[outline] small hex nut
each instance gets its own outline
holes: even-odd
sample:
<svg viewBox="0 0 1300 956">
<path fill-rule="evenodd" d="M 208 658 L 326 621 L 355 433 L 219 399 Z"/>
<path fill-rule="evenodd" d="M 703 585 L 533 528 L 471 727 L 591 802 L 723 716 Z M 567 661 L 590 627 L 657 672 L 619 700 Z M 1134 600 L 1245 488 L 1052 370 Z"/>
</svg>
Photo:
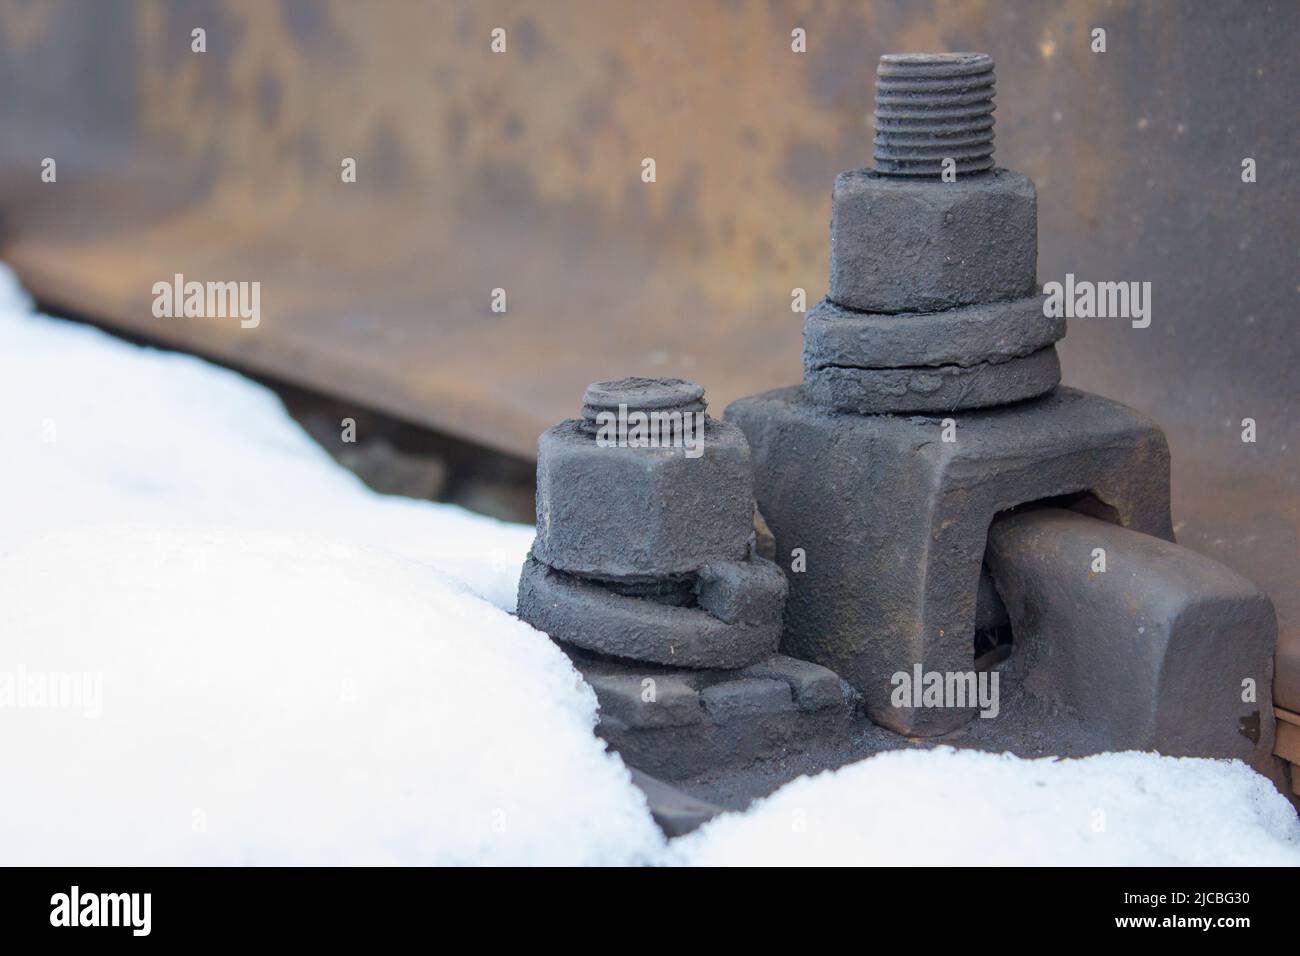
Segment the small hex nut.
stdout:
<svg viewBox="0 0 1300 956">
<path fill-rule="evenodd" d="M 749 448 L 742 431 L 728 423 L 708 418 L 700 457 L 689 457 L 686 447 L 630 447 L 600 444 L 573 419 L 545 431 L 539 440 L 537 478 L 537 533 L 533 548 L 534 557 L 553 568 L 583 576 L 637 581 L 689 574 L 710 562 L 744 560 L 753 531 L 753 491 Z"/>
<path fill-rule="evenodd" d="M 1032 180 L 1020 173 L 1003 169 L 962 177 L 953 182 L 881 176 L 860 168 L 839 175 L 832 194 L 831 251 L 829 298 L 840 305 L 863 312 L 890 313 L 932 312 L 963 306 L 1029 296 L 1035 288 L 1037 260 L 1036 192 Z"/>
</svg>

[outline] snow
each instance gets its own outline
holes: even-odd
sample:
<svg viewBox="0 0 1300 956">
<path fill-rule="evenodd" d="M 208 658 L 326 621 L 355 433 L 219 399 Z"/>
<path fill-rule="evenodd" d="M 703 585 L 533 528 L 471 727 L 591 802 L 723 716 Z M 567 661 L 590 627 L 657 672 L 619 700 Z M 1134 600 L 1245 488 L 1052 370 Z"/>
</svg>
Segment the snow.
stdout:
<svg viewBox="0 0 1300 956">
<path fill-rule="evenodd" d="M 39 680 L 49 675 L 85 675 L 77 706 L 0 708 L 0 861 L 7 864 L 334 863 L 622 863 L 649 860 L 663 845 L 625 769 L 594 737 L 595 700 L 562 653 L 544 636 L 506 613 L 532 532 L 455 508 L 374 495 L 309 440 L 268 391 L 196 359 L 125 346 L 94 330 L 20 315 L 25 305 L 12 287 L 0 293 L 0 444 L 6 451 L 0 489 L 0 671 Z"/>
<path fill-rule="evenodd" d="M 793 782 L 742 814 L 730 814 L 675 842 L 673 851 L 680 861 L 700 865 L 1220 865 L 1300 865 L 1300 828 L 1294 810 L 1268 781 L 1241 763 L 1129 753 L 1070 760 L 1020 760 L 1011 756 L 939 748 L 928 751 L 892 751 L 840 769 Z"/>
<path fill-rule="evenodd" d="M 692 836 L 666 844 L 619 760 L 594 738 L 595 698 L 548 638 L 511 616 L 517 576 L 533 532 L 444 505 L 376 495 L 338 466 L 292 422 L 272 392 L 197 359 L 130 346 L 94 330 L 37 316 L 9 272 L 0 270 L 0 722 L 0 864 L 645 863 L 1300 863 L 1300 827 L 1290 806 L 1268 783 L 1239 764 L 1128 754 L 1069 761 L 1037 761 L 946 751 L 892 753 L 789 785 L 743 814 L 727 814 Z"/>
</svg>

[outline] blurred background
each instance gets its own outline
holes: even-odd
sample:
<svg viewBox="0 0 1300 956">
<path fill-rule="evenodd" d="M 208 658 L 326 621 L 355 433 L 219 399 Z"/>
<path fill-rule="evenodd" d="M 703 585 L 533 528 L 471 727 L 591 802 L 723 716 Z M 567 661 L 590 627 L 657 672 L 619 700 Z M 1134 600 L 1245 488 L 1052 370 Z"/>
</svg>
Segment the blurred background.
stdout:
<svg viewBox="0 0 1300 956">
<path fill-rule="evenodd" d="M 810 308 L 826 289 L 830 184 L 840 170 L 870 164 L 875 63 L 882 52 L 985 50 L 997 62 L 997 163 L 1028 173 L 1039 187 L 1040 278 L 1152 282 L 1152 325 L 1142 330 L 1116 319 L 1075 320 L 1061 348 L 1065 381 L 1138 407 L 1165 426 L 1173 448 L 1175 524 L 1181 542 L 1235 567 L 1271 592 L 1286 634 L 1300 630 L 1300 499 L 1297 495 L 1297 204 L 1300 3 L 1288 2 L 603 2 L 596 0 L 437 2 L 6 0 L 0 7 L 0 253 L 45 308 L 145 342 L 193 351 L 269 381 L 324 445 L 380 489 L 456 501 L 485 512 L 527 521 L 531 507 L 531 457 L 539 431 L 576 413 L 587 382 L 630 374 L 677 375 L 704 383 L 715 414 L 735 397 L 799 381 L 801 315 L 791 312 L 791 289 L 805 288 Z M 151 285 L 173 277 L 261 282 L 261 324 L 154 318 Z M 342 446 L 337 421 L 356 416 L 361 443 Z M 1257 183 L 1242 183 L 1243 158 L 1257 161 Z M 1106 53 L 1091 52 L 1091 30 L 1106 30 Z M 1240 441 L 1245 417 L 1257 422 L 1257 443 Z M 45 158 L 57 160 L 57 182 L 41 182 Z M 794 29 L 806 31 L 806 53 L 791 51 Z M 642 182 L 643 159 L 655 159 L 656 182 Z M 493 289 L 505 290 L 506 312 L 493 312 Z M 495 29 L 504 30 L 505 53 L 490 49 Z M 355 160 L 356 182 L 342 180 L 344 160 Z M 194 29 L 204 30 L 205 52 L 192 50 Z"/>
</svg>

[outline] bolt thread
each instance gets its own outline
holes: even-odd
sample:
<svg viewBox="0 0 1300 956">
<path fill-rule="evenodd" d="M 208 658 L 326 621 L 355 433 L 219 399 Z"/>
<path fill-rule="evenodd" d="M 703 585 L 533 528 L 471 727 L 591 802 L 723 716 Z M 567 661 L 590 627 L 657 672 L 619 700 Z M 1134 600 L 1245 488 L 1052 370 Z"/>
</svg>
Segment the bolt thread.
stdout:
<svg viewBox="0 0 1300 956">
<path fill-rule="evenodd" d="M 650 581 L 638 580 L 633 581 L 593 577 L 585 578 L 607 589 L 623 596 L 639 598 L 670 606 L 683 607 L 693 605 L 696 601 L 694 576 L 671 576 Z"/>
<path fill-rule="evenodd" d="M 680 379 L 670 378 L 655 379 L 634 377 L 613 381 L 592 383 L 586 390 L 583 397 L 581 426 L 584 431 L 596 433 L 600 413 L 607 412 L 617 415 L 621 404 L 629 412 L 704 413 L 708 404 L 704 401 L 704 389 L 697 384 Z"/>
<path fill-rule="evenodd" d="M 874 156 L 876 173 L 888 176 L 941 176 L 944 158 L 952 158 L 958 175 L 980 172 L 993 168 L 993 120 L 995 85 L 992 57 L 974 52 L 946 54 L 888 54 L 880 58 L 876 91 Z"/>
</svg>

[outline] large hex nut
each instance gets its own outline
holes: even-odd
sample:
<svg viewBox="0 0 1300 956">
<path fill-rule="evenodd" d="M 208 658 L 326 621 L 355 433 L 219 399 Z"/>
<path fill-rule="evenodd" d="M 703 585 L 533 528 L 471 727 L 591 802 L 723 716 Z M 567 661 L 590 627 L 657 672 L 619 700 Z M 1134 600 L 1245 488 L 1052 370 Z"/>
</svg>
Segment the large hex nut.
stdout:
<svg viewBox="0 0 1300 956">
<path fill-rule="evenodd" d="M 963 177 L 950 184 L 927 179 L 889 178 L 861 168 L 839 175 L 832 196 L 830 298 L 836 303 L 857 311 L 885 313 L 931 312 L 974 304 L 1028 296 L 1034 291 L 1037 265 L 1036 191 L 1030 178 L 1005 168 Z"/>
<path fill-rule="evenodd" d="M 688 574 L 711 562 L 744 560 L 753 531 L 753 497 L 749 448 L 741 431 L 727 422 L 706 420 L 702 456 L 691 458 L 686 447 L 649 447 L 603 446 L 574 419 L 547 430 L 539 440 L 537 479 L 537 533 L 532 554 L 552 568 L 591 577 L 646 581 Z"/>
</svg>

